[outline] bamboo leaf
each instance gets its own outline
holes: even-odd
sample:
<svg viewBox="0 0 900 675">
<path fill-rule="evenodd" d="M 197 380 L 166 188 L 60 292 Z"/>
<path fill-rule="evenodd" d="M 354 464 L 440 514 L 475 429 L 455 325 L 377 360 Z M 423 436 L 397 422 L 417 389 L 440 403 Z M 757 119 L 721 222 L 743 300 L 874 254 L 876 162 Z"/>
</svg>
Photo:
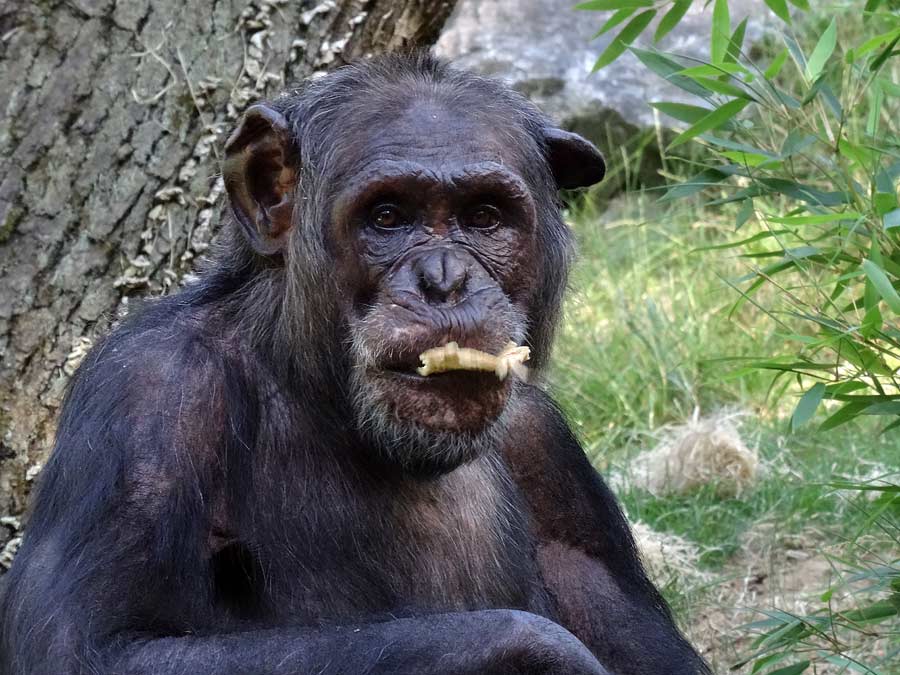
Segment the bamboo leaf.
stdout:
<svg viewBox="0 0 900 675">
<path fill-rule="evenodd" d="M 857 57 L 864 55 L 879 48 L 886 43 L 893 42 L 900 34 L 900 27 L 893 30 L 874 36 L 857 47 L 854 51 Z"/>
<path fill-rule="evenodd" d="M 801 216 L 788 216 L 784 217 L 772 216 L 768 216 L 766 219 L 771 222 L 790 225 L 815 225 L 847 220 L 857 220 L 863 218 L 865 215 L 858 212 L 843 212 L 839 213 L 821 214 Z"/>
<path fill-rule="evenodd" d="M 821 402 L 825 392 L 825 383 L 817 383 L 803 394 L 796 407 L 791 418 L 791 429 L 793 433 L 810 420 Z"/>
<path fill-rule="evenodd" d="M 895 209 L 883 215 L 883 225 L 886 230 L 894 228 L 900 227 L 900 209 Z"/>
<path fill-rule="evenodd" d="M 680 121 L 692 124 L 697 122 L 711 113 L 714 109 L 687 104 L 668 102 L 652 102 L 650 105 L 661 112 Z"/>
<path fill-rule="evenodd" d="M 655 51 L 646 50 L 631 46 L 630 51 L 646 66 L 652 71 L 674 85 L 688 92 L 701 97 L 707 97 L 710 92 L 689 78 L 679 75 L 680 71 L 684 69 L 683 65 Z"/>
<path fill-rule="evenodd" d="M 798 130 L 791 130 L 783 142 L 780 152 L 780 158 L 785 159 L 799 153 L 801 153 L 818 141 L 817 137 L 812 135 L 806 134 Z"/>
<path fill-rule="evenodd" d="M 745 99 L 734 99 L 724 104 L 694 124 L 675 138 L 669 147 L 670 149 L 678 146 L 692 139 L 701 134 L 719 127 L 729 121 L 744 109 L 750 102 Z"/>
<path fill-rule="evenodd" d="M 838 192 L 824 192 L 815 188 L 784 179 L 776 178 L 758 178 L 758 185 L 764 187 L 769 191 L 780 193 L 805 202 L 810 205 L 817 206 L 835 207 L 850 202 L 850 195 Z"/>
<path fill-rule="evenodd" d="M 883 317 L 877 304 L 868 309 L 860 325 L 860 334 L 865 338 L 869 339 L 873 337 L 882 329 L 883 323 Z M 869 284 L 867 284 L 867 292 Z"/>
<path fill-rule="evenodd" d="M 750 675 L 754 675 L 764 668 L 784 659 L 787 655 L 782 652 L 775 652 L 758 659 L 754 660 Z"/>
<path fill-rule="evenodd" d="M 713 65 L 703 65 L 682 69 L 679 74 L 691 77 L 697 76 L 706 77 L 717 77 L 726 74 L 730 75 L 743 74 L 749 74 L 749 71 L 744 67 L 735 63 L 730 62 Z"/>
<path fill-rule="evenodd" d="M 660 21 L 654 36 L 654 42 L 658 42 L 674 28 L 684 16 L 692 4 L 692 0 L 675 0 L 673 5 Z"/>
<path fill-rule="evenodd" d="M 900 426 L 900 416 L 898 416 L 898 419 L 885 426 L 879 433 L 883 435 L 886 431 L 892 430 Z"/>
<path fill-rule="evenodd" d="M 748 17 L 745 17 L 739 24 L 731 36 L 725 57 L 725 61 L 732 63 L 736 62 L 741 53 L 746 32 Z"/>
<path fill-rule="evenodd" d="M 701 191 L 707 187 L 717 184 L 726 178 L 729 175 L 714 168 L 708 168 L 684 182 L 673 186 L 658 200 L 662 202 L 686 197 Z"/>
<path fill-rule="evenodd" d="M 755 101 L 758 99 L 747 90 L 729 82 L 706 77 L 695 76 L 691 78 L 696 82 L 710 91 L 721 94 L 738 98 L 743 98 Z"/>
<path fill-rule="evenodd" d="M 846 404 L 824 421 L 819 427 L 819 431 L 826 431 L 832 429 L 845 423 L 860 415 L 862 411 L 871 404 L 867 402 L 853 401 Z"/>
<path fill-rule="evenodd" d="M 775 230 L 761 232 L 741 240 L 719 244 L 705 246 L 692 249 L 692 251 L 703 251 L 727 249 L 740 247 L 745 245 L 751 243 L 769 238 L 775 238 L 781 235 L 790 234 L 790 230 Z M 752 210 L 752 200 L 749 199 L 744 202 L 750 204 Z"/>
<path fill-rule="evenodd" d="M 790 23 L 791 17 L 785 0 L 765 0 L 765 4 L 780 18 L 787 23 Z"/>
<path fill-rule="evenodd" d="M 878 621 L 887 617 L 898 615 L 898 608 L 889 600 L 882 600 L 860 608 L 848 610 L 842 613 L 843 618 L 854 623 L 864 623 Z"/>
<path fill-rule="evenodd" d="M 740 229 L 754 214 L 754 205 L 752 199 L 745 199 L 742 203 L 741 207 L 735 219 L 735 230 Z M 761 234 L 771 234 L 767 232 Z"/>
<path fill-rule="evenodd" d="M 798 675 L 806 670 L 810 665 L 810 661 L 807 660 L 771 671 L 766 675 Z"/>
<path fill-rule="evenodd" d="M 779 74 L 787 59 L 789 54 L 788 50 L 785 47 L 777 56 L 764 72 L 765 77 L 770 80 L 774 78 Z"/>
<path fill-rule="evenodd" d="M 626 7 L 614 13 L 592 37 L 591 39 L 594 39 L 603 35 L 615 27 L 623 22 L 635 12 L 638 8 L 628 8 Z"/>
<path fill-rule="evenodd" d="M 869 67 L 870 71 L 876 71 L 886 62 L 888 58 L 894 54 L 893 50 L 894 48 L 900 40 L 900 35 L 899 35 L 893 39 L 871 63 Z"/>
<path fill-rule="evenodd" d="M 884 99 L 884 91 L 877 81 L 870 87 L 867 95 L 870 100 L 870 104 L 866 124 L 866 135 L 873 137 L 877 135 Z"/>
<path fill-rule="evenodd" d="M 831 56 L 836 46 L 836 23 L 834 17 L 829 25 L 821 36 L 808 60 L 806 67 L 806 76 L 809 81 L 815 81 L 822 72 L 826 63 Z"/>
<path fill-rule="evenodd" d="M 713 11 L 710 48 L 711 60 L 714 64 L 724 62 L 730 38 L 730 18 L 727 0 L 716 0 Z"/>
<path fill-rule="evenodd" d="M 864 260 L 862 263 L 863 270 L 881 297 L 895 314 L 900 315 L 900 295 L 892 285 L 889 279 L 883 270 L 871 260 Z"/>
<path fill-rule="evenodd" d="M 600 56 L 594 65 L 592 72 L 595 72 L 616 60 L 641 33 L 649 24 L 656 14 L 656 10 L 647 10 L 634 17 L 611 42 Z"/>
<path fill-rule="evenodd" d="M 884 401 L 884 402 L 873 404 L 866 408 L 863 414 L 868 415 L 900 415 L 900 401 Z"/>
<path fill-rule="evenodd" d="M 806 72 L 806 58 L 800 46 L 792 36 L 785 33 L 782 38 L 791 56 L 794 60 L 801 72 Z"/>
<path fill-rule="evenodd" d="M 762 168 L 771 169 L 782 163 L 778 160 L 774 160 L 770 157 L 756 153 L 749 153 L 742 151 L 720 151 L 721 155 L 738 165 L 752 167 L 758 167 L 766 165 Z"/>
<path fill-rule="evenodd" d="M 888 192 L 877 191 L 874 195 L 872 199 L 875 210 L 878 215 L 883 217 L 892 211 L 898 208 L 898 202 L 896 193 L 892 191 Z"/>
<path fill-rule="evenodd" d="M 756 154 L 772 159 L 781 159 L 781 158 L 766 151 L 756 147 L 715 136 L 711 134 L 704 134 L 702 138 L 712 145 L 723 148 L 747 153 Z"/>
</svg>

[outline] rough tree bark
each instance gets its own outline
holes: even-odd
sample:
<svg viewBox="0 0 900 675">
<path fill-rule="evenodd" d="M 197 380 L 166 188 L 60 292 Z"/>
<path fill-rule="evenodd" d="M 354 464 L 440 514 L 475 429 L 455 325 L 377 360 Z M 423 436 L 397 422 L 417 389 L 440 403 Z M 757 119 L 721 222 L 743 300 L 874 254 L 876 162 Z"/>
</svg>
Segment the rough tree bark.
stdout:
<svg viewBox="0 0 900 675">
<path fill-rule="evenodd" d="M 93 340 L 126 309 L 130 297 L 165 293 L 178 286 L 215 233 L 223 190 L 217 162 L 224 136 L 247 103 L 319 71 L 372 52 L 407 48 L 434 42 L 455 0 L 48 0 L 13 3 L 0 3 L 0 89 L 3 99 L 0 132 L 0 573 L 15 551 L 28 491 L 50 447 L 59 403 L 67 381 Z"/>
</svg>

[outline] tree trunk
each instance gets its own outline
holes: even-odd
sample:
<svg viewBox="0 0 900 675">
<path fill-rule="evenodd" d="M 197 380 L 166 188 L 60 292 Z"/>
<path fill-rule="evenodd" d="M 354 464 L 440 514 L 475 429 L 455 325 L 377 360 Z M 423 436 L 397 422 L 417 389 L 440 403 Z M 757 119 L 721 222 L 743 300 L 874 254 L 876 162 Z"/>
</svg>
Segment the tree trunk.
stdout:
<svg viewBox="0 0 900 675">
<path fill-rule="evenodd" d="M 434 42 L 455 0 L 250 0 L 46 0 L 0 6 L 0 87 L 5 109 L 0 121 L 0 517 L 0 569 L 10 561 L 29 489 L 51 445 L 57 411 L 67 381 L 96 336 L 104 333 L 133 297 L 162 294 L 176 288 L 215 235 L 223 190 L 218 163 L 224 136 L 248 102 L 284 88 L 289 83 L 371 52 L 409 48 Z"/>
</svg>

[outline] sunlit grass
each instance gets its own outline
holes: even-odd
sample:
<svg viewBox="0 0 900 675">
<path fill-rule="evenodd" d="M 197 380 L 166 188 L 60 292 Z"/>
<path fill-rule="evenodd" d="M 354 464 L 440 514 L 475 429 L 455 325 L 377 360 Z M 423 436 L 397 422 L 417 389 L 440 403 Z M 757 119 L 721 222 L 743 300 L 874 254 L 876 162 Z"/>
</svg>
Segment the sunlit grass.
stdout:
<svg viewBox="0 0 900 675">
<path fill-rule="evenodd" d="M 871 511 L 865 494 L 837 491 L 826 485 L 836 477 L 867 478 L 900 469 L 900 433 L 880 435 L 878 422 L 868 419 L 818 435 L 813 426 L 791 434 L 788 421 L 799 391 L 794 381 L 783 379 L 786 390 L 780 398 L 772 394 L 772 376 L 761 371 L 735 377 L 740 362 L 730 357 L 764 356 L 784 346 L 769 317 L 750 304 L 729 315 L 738 296 L 726 281 L 747 271 L 735 256 L 718 251 L 696 251 L 733 235 L 732 225 L 721 215 L 690 208 L 661 208 L 645 195 L 629 195 L 601 215 L 582 212 L 571 216 L 581 249 L 551 374 L 553 390 L 581 437 L 594 464 L 608 475 L 625 476 L 614 483 L 629 517 L 659 531 L 678 535 L 699 546 L 698 568 L 708 573 L 705 582 L 675 578 L 662 589 L 689 633 L 700 643 L 713 639 L 692 623 L 696 617 L 722 611 L 735 626 L 758 617 L 727 590 L 737 574 L 759 569 L 785 570 L 790 556 L 817 556 L 825 548 L 851 544 L 865 530 Z M 698 407 L 702 415 L 725 407 L 745 411 L 741 431 L 746 443 L 758 449 L 763 466 L 756 484 L 738 496 L 722 498 L 712 486 L 683 495 L 655 496 L 628 483 L 629 459 L 656 444 L 661 425 L 687 420 Z M 719 673 L 741 655 L 744 644 L 711 656 Z M 872 541 L 873 551 L 881 551 L 891 541 Z M 824 589 L 812 586 L 808 591 L 815 596 Z"/>
<path fill-rule="evenodd" d="M 728 315 L 738 296 L 724 279 L 744 273 L 739 263 L 717 251 L 696 251 L 732 234 L 727 223 L 699 210 L 659 208 L 647 196 L 631 195 L 602 215 L 576 214 L 572 219 L 581 247 L 551 376 L 554 394 L 568 413 L 595 465 L 627 472 L 628 457 L 655 444 L 655 431 L 662 425 L 687 419 L 698 407 L 702 415 L 727 406 L 748 412 L 742 428 L 748 443 L 758 446 L 764 465 L 763 477 L 755 489 L 741 497 L 723 500 L 711 489 L 680 497 L 658 499 L 637 489 L 620 494 L 632 517 L 706 545 L 703 564 L 719 564 L 735 551 L 742 532 L 760 519 L 777 519 L 783 527 L 851 526 L 852 515 L 831 502 L 838 498 L 820 487 L 837 475 L 862 475 L 875 464 L 896 468 L 900 454 L 900 434 L 879 435 L 877 424 L 863 422 L 822 435 L 810 430 L 790 435 L 787 420 L 797 399 L 787 394 L 780 403 L 771 396 L 772 377 L 761 371 L 735 377 L 739 364 L 733 357 L 766 355 L 782 343 L 766 315 L 747 305 L 732 316 Z"/>
<path fill-rule="evenodd" d="M 764 317 L 742 310 L 729 320 L 728 314 L 737 297 L 724 280 L 742 273 L 742 266 L 723 255 L 695 249 L 723 240 L 726 225 L 694 210 L 659 208 L 651 197 L 633 196 L 614 205 L 606 215 L 575 214 L 572 219 L 580 251 L 555 358 L 555 368 L 551 378 L 555 392 L 577 426 L 592 458 L 601 464 L 628 446 L 641 442 L 641 435 L 665 423 L 686 418 L 698 407 L 703 412 L 725 406 L 754 407 L 761 411 L 770 383 L 765 375 L 757 374 L 738 379 L 730 377 L 737 365 L 717 360 L 726 357 L 757 356 L 767 353 L 772 329 Z"/>
</svg>

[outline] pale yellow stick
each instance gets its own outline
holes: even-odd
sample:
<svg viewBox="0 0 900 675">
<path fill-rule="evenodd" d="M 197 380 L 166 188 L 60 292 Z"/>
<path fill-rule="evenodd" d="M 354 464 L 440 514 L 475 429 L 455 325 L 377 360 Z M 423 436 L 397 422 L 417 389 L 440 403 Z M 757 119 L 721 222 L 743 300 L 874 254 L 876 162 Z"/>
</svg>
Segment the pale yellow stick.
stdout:
<svg viewBox="0 0 900 675">
<path fill-rule="evenodd" d="M 513 342 L 509 342 L 497 356 L 471 348 L 460 348 L 456 342 L 451 342 L 443 346 L 427 350 L 419 356 L 423 366 L 417 369 L 418 374 L 425 376 L 433 374 L 459 370 L 494 372 L 500 380 L 505 379 L 510 370 L 524 380 L 528 370 L 521 364 L 531 356 L 528 346 L 518 346 Z"/>
</svg>

